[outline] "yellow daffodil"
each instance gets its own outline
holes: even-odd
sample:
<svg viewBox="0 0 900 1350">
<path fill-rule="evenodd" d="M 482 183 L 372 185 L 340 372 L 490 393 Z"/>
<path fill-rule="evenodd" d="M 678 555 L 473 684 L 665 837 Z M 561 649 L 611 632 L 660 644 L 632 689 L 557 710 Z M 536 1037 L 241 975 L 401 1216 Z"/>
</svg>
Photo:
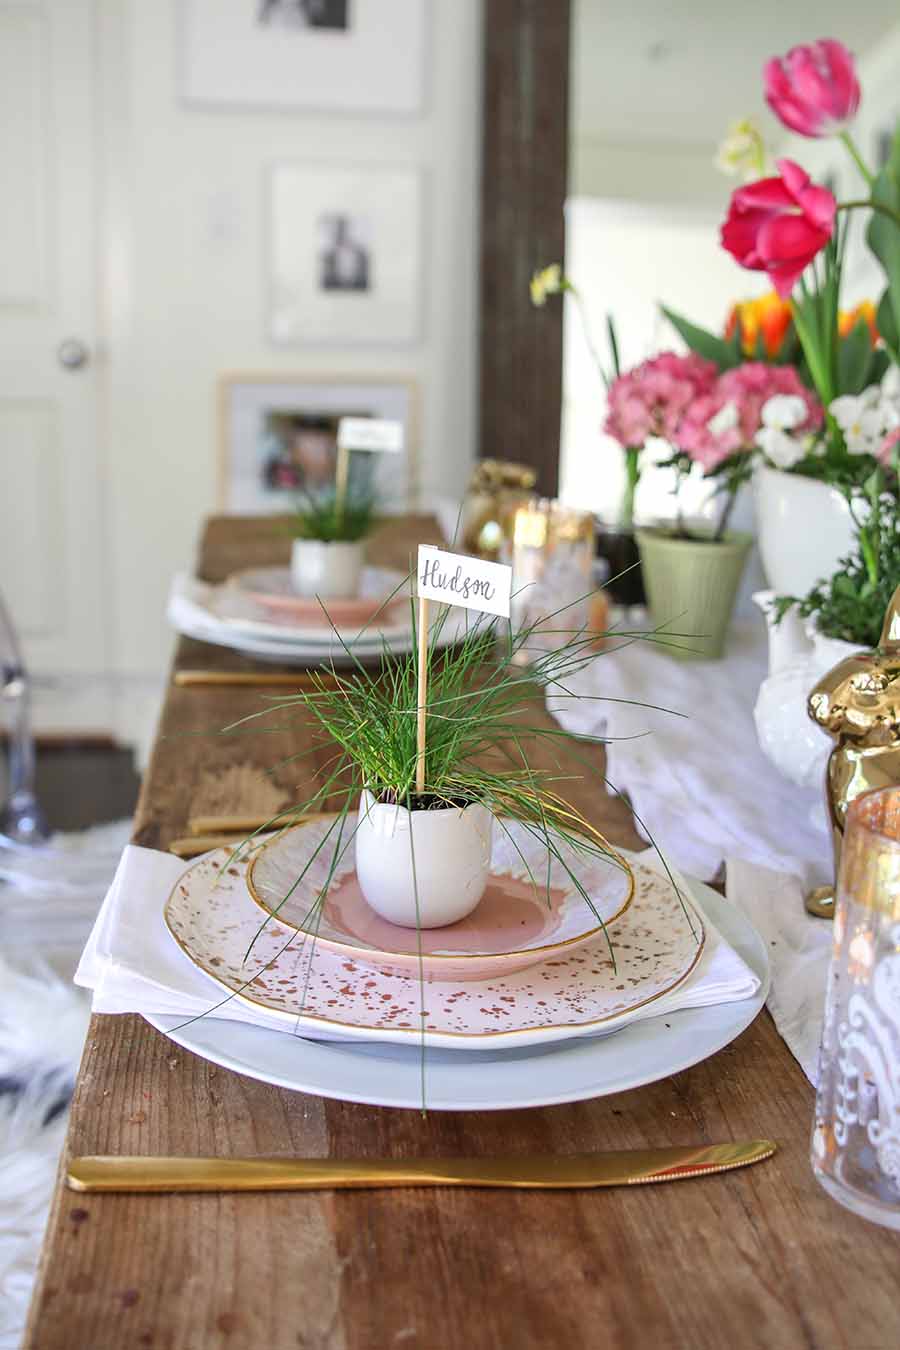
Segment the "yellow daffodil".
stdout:
<svg viewBox="0 0 900 1350">
<path fill-rule="evenodd" d="M 715 163 L 721 171 L 733 177 L 739 177 L 744 181 L 750 181 L 765 176 L 769 168 L 768 155 L 761 132 L 752 118 L 744 118 L 731 124 L 727 135 L 718 148 Z"/>
<path fill-rule="evenodd" d="M 565 288 L 565 281 L 560 264 L 555 263 L 533 273 L 530 284 L 530 291 L 532 303 L 536 307 L 542 307 L 545 303 L 548 296 L 559 293 Z"/>
</svg>

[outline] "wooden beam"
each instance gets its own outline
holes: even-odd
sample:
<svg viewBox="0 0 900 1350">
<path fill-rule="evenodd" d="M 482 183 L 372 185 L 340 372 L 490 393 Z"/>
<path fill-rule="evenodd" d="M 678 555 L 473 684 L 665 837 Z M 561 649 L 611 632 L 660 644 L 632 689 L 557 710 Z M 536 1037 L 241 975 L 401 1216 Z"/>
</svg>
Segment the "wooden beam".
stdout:
<svg viewBox="0 0 900 1350">
<path fill-rule="evenodd" d="M 538 311 L 530 304 L 529 283 L 533 270 L 564 258 L 564 205 L 567 182 L 570 0 L 488 0 L 485 6 L 484 115 L 481 244 L 480 417 L 479 455 L 518 460 L 535 467 L 540 492 L 554 496 L 558 487 L 559 441 L 562 394 L 562 306 L 558 302 Z"/>
</svg>

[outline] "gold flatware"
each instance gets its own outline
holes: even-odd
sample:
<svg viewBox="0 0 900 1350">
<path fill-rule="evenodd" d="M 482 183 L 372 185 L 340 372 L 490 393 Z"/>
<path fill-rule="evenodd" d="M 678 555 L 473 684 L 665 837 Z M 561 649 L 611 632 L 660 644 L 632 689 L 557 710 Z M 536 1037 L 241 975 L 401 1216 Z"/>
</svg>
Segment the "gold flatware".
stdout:
<svg viewBox="0 0 900 1350">
<path fill-rule="evenodd" d="M 209 687 L 213 686 L 228 687 L 282 687 L 298 689 L 306 689 L 314 687 L 312 676 L 307 671 L 299 670 L 295 673 L 244 671 L 217 671 L 185 668 L 176 671 L 173 676 L 173 683 L 179 687 Z M 334 683 L 334 677 L 324 670 L 319 678 L 327 684 Z"/>
<path fill-rule="evenodd" d="M 246 838 L 246 833 L 212 833 L 174 839 L 168 844 L 168 851 L 179 857 L 186 859 L 192 858 L 216 848 L 225 847 L 237 848 Z"/>
<path fill-rule="evenodd" d="M 550 1189 L 587 1188 L 656 1183 L 714 1174 L 758 1162 L 773 1155 L 777 1147 L 773 1141 L 757 1140 L 707 1146 L 663 1148 L 592 1154 L 469 1158 L 346 1160 L 289 1158 L 253 1158 L 90 1156 L 73 1158 L 66 1173 L 69 1187 L 80 1192 L 143 1192 L 272 1190 L 365 1189 L 404 1187 L 473 1187 Z"/>
<path fill-rule="evenodd" d="M 274 812 L 267 815 L 198 816 L 189 818 L 188 829 L 191 835 L 201 835 L 213 833 L 234 833 L 244 835 L 268 826 L 274 830 L 299 823 L 306 819 L 306 815 Z"/>
</svg>

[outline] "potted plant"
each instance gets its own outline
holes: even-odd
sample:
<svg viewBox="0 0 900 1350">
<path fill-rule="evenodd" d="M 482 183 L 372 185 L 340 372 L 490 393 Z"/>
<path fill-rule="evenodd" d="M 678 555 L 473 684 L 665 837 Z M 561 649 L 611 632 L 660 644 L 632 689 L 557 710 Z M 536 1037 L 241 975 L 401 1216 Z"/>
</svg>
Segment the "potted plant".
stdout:
<svg viewBox="0 0 900 1350">
<path fill-rule="evenodd" d="M 293 587 L 300 596 L 317 596 L 323 600 L 353 598 L 358 594 L 364 555 L 364 540 L 375 524 L 375 503 L 371 496 L 361 495 L 342 497 L 334 490 L 321 495 L 306 494 L 299 501 L 290 526 L 294 536 L 291 559 L 291 578 Z"/>
<path fill-rule="evenodd" d="M 851 545 L 854 527 L 849 502 L 860 497 L 878 458 L 886 458 L 900 422 L 900 384 L 895 370 L 900 362 L 900 126 L 886 162 L 877 176 L 868 166 L 848 131 L 861 97 L 852 55 L 838 42 L 826 39 L 795 48 L 765 66 L 765 95 L 770 108 L 789 130 L 810 138 L 835 137 L 841 140 L 861 176 L 861 196 L 838 203 L 828 188 L 813 183 L 801 167 L 789 159 L 778 160 L 775 172 L 767 172 L 760 137 L 733 137 L 735 154 L 724 156 L 734 169 L 749 166 L 751 179 L 733 193 L 721 236 L 723 246 L 744 268 L 767 272 L 788 314 L 777 343 L 751 353 L 757 360 L 795 360 L 804 379 L 827 412 L 819 434 L 804 444 L 781 442 L 781 456 L 764 447 L 755 476 L 761 555 L 771 585 L 778 591 L 805 593 L 815 582 L 832 575 Z M 885 273 L 886 287 L 877 305 L 865 301 L 847 314 L 839 309 L 847 236 L 847 213 L 855 209 L 868 212 L 866 243 Z M 665 312 L 691 348 L 726 371 L 745 360 L 747 331 L 739 321 L 723 338 L 707 332 L 670 311 Z"/>
<path fill-rule="evenodd" d="M 546 845 L 548 863 L 557 859 L 582 895 L 583 891 L 571 869 L 576 860 L 601 855 L 628 870 L 618 853 L 554 791 L 558 774 L 529 767 L 521 751 L 521 740 L 528 737 L 527 710 L 537 691 L 564 683 L 597 656 L 592 634 L 573 632 L 561 648 L 538 653 L 526 672 L 517 665 L 517 653 L 534 639 L 536 624 L 515 634 L 510 627 L 498 642 L 497 621 L 478 614 L 458 644 L 439 653 L 435 647 L 449 611 L 443 610 L 414 652 L 377 670 L 313 673 L 311 688 L 271 704 L 275 714 L 302 708 L 318 723 L 329 751 L 329 768 L 316 792 L 296 809 L 305 814 L 337 804 L 337 812 L 323 847 L 329 850 L 329 878 L 350 850 L 355 850 L 358 883 L 368 904 L 390 922 L 423 929 L 453 923 L 474 909 L 482 895 L 489 871 L 492 834 L 513 818 Z M 427 744 L 422 765 L 417 728 L 420 691 L 419 674 L 423 659 L 429 668 Z M 533 734 L 560 743 L 575 739 L 561 728 L 543 726 Z M 549 885 L 549 869 L 539 877 L 528 875 L 535 886 Z M 323 904 L 329 890 L 327 882 L 316 903 Z"/>
<path fill-rule="evenodd" d="M 643 443 L 621 442 L 624 458 L 625 482 L 616 521 L 598 521 L 597 553 L 608 562 L 610 576 L 605 585 L 615 602 L 627 607 L 645 604 L 645 594 L 635 533 L 635 497 L 641 474 L 641 458 Z M 607 392 L 620 374 L 620 361 L 617 334 L 612 315 L 607 315 L 606 323 L 611 369 L 607 371 L 594 344 L 583 298 L 572 280 L 564 274 L 560 264 L 552 264 L 534 273 L 529 286 L 534 307 L 543 307 L 550 295 L 569 294 L 578 311 L 586 344 L 599 377 Z"/>
<path fill-rule="evenodd" d="M 787 401 L 797 414 L 796 429 L 810 430 L 821 422 L 821 410 L 792 367 L 752 362 L 724 372 L 694 352 L 686 355 L 665 352 L 620 375 L 610 387 L 607 429 L 623 444 L 643 444 L 652 439 L 666 443 L 670 450 L 662 465 L 675 469 L 677 516 L 673 526 L 637 531 L 650 609 L 654 622 L 669 629 L 676 623 L 683 640 L 673 649 L 683 656 L 717 657 L 722 653 L 736 595 L 752 536 L 728 529 L 737 492 L 750 475 L 764 418 Z M 717 521 L 713 529 L 693 527 L 680 513 L 680 489 L 695 466 L 714 484 L 714 494 L 723 497 Z"/>
</svg>

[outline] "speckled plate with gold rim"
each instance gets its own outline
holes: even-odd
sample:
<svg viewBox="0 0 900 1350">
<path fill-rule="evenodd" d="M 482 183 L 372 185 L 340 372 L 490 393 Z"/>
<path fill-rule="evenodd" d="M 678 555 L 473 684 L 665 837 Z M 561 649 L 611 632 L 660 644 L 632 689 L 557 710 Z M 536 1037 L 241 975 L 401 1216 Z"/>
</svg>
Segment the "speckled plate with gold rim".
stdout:
<svg viewBox="0 0 900 1350">
<path fill-rule="evenodd" d="M 273 837 L 258 852 L 248 867 L 248 888 L 262 909 L 287 927 L 312 937 L 320 947 L 391 975 L 415 975 L 422 972 L 438 980 L 481 980 L 512 974 L 587 944 L 618 919 L 631 902 L 634 887 L 630 873 L 610 859 L 566 852 L 585 895 L 577 888 L 559 860 L 551 857 L 548 876 L 548 849 L 522 825 L 509 819 L 494 825 L 490 880 L 476 911 L 456 924 L 420 932 L 384 921 L 369 907 L 362 895 L 353 864 L 352 821 L 345 828 L 346 849 L 342 853 L 323 904 L 317 901 L 327 882 L 337 836 L 337 816 L 321 814 Z"/>
<path fill-rule="evenodd" d="M 475 983 L 406 975 L 389 975 L 317 945 L 312 939 L 261 915 L 246 885 L 246 863 L 229 861 L 230 852 L 223 848 L 203 857 L 183 874 L 166 903 L 165 918 L 170 932 L 188 959 L 236 998 L 270 1015 L 273 1025 L 303 1033 L 304 1026 L 321 1036 L 331 1029 L 342 1038 L 403 1043 L 418 1040 L 423 1022 L 429 1046 L 490 1050 L 541 1044 L 615 1029 L 640 1009 L 677 987 L 689 974 L 701 955 L 704 938 L 703 922 L 693 908 L 689 919 L 670 881 L 651 870 L 635 864 L 635 898 L 609 935 L 615 957 L 615 967 L 603 933 L 581 948 L 511 975 Z"/>
</svg>

